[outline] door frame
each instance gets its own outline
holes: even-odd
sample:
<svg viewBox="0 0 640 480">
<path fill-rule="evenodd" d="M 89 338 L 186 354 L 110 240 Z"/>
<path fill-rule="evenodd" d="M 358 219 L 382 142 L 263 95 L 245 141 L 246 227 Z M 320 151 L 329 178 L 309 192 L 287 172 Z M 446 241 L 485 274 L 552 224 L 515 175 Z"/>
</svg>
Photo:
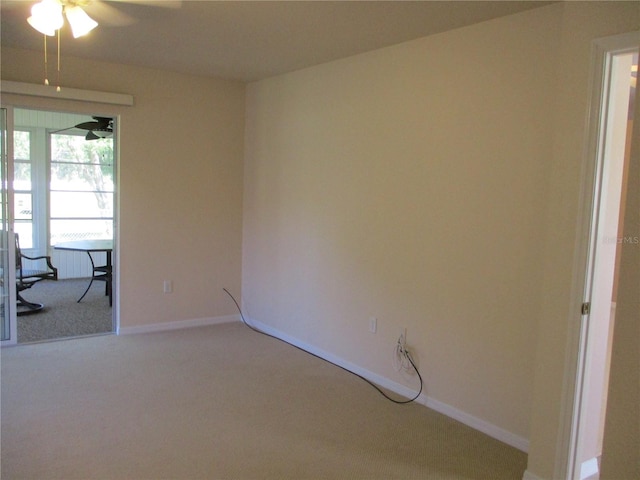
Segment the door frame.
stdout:
<svg viewBox="0 0 640 480">
<path fill-rule="evenodd" d="M 7 244 L 8 280 L 9 283 L 8 288 L 9 309 L 5 308 L 5 315 L 8 311 L 9 317 L 9 338 L 5 340 L 0 340 L 0 347 L 8 346 L 17 344 L 17 319 L 15 303 L 16 293 L 15 270 L 15 248 L 12 248 L 14 231 L 13 230 L 13 188 L 9 186 L 9 179 L 13 177 L 13 142 L 11 136 L 14 127 L 13 106 L 3 104 L 2 107 L 6 112 L 6 121 L 5 125 L 6 133 L 6 144 L 5 148 L 6 158 L 6 168 L 5 172 L 6 178 L 0 179 L 7 185 L 6 192 L 6 216 L 7 236 L 6 240 Z"/>
<path fill-rule="evenodd" d="M 578 317 L 572 313 L 569 324 L 569 341 L 565 371 L 567 382 L 562 408 L 563 415 L 557 462 L 554 477 L 575 480 L 580 478 L 580 467 L 577 457 L 579 437 L 579 428 L 584 411 L 583 395 L 588 371 L 588 313 L 582 314 L 580 308 L 582 304 L 590 302 L 593 276 L 593 263 L 596 248 L 597 216 L 600 202 L 601 184 L 604 158 L 602 140 L 604 132 L 602 121 L 606 112 L 604 96 L 609 91 L 609 80 L 608 76 L 611 60 L 614 55 L 638 51 L 640 43 L 640 30 L 619 35 L 597 39 L 593 43 L 590 78 L 590 96 L 581 180 L 581 193 L 574 263 L 572 312 L 578 312 Z"/>
<path fill-rule="evenodd" d="M 119 240 L 120 236 L 119 227 L 120 205 L 120 135 L 119 131 L 120 121 L 120 111 L 113 112 L 113 108 L 103 108 L 105 103 L 97 100 L 103 98 L 104 93 L 81 90 L 77 90 L 83 94 L 84 105 L 80 108 L 69 107 L 68 102 L 59 105 L 54 100 L 53 104 L 49 101 L 42 105 L 37 102 L 29 101 L 21 102 L 12 100 L 10 94 L 8 99 L 3 99 L 2 105 L 7 111 L 7 151 L 8 165 L 7 174 L 8 178 L 13 178 L 14 167 L 13 160 L 13 141 L 11 140 L 14 129 L 14 109 L 38 110 L 49 112 L 71 113 L 91 116 L 99 112 L 105 116 L 110 116 L 114 118 L 113 127 L 114 178 L 115 186 L 113 226 L 114 236 L 113 265 L 116 274 L 113 279 L 112 334 L 118 334 L 120 325 L 119 294 Z M 10 309 L 10 338 L 0 343 L 1 347 L 17 345 L 17 322 L 16 307 Z M 9 236 L 14 235 L 13 186 L 10 183 L 7 194 L 8 218 L 8 228 Z M 10 247 L 9 252 L 10 291 L 11 299 L 15 298 L 15 252 Z M 97 96 L 95 102 L 86 101 L 94 92 Z M 124 105 L 123 102 L 115 102 L 105 105 Z M 31 100 L 39 95 L 29 94 Z M 113 113 L 103 113 L 104 109 Z M 31 84 L 24 84 L 27 88 Z"/>
</svg>

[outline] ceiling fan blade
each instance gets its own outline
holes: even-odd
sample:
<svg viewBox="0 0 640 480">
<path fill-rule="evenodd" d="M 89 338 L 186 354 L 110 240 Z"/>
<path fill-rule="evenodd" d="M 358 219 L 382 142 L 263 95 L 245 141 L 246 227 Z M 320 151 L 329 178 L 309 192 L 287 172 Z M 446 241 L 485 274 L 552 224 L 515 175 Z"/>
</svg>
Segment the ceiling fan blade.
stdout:
<svg viewBox="0 0 640 480">
<path fill-rule="evenodd" d="M 107 117 L 101 117 L 93 116 L 94 121 L 85 122 L 75 125 L 75 128 L 89 130 L 106 129 L 110 128 L 111 123 L 113 118 Z"/>
<path fill-rule="evenodd" d="M 51 131 L 50 134 L 55 134 L 76 128 L 77 127 L 67 127 L 62 129 Z"/>
<path fill-rule="evenodd" d="M 109 0 L 115 2 L 137 4 L 147 6 L 156 7 L 177 9 L 182 7 L 183 1 L 179 0 Z"/>
<path fill-rule="evenodd" d="M 137 19 L 100 0 L 95 0 L 82 7 L 86 12 L 90 16 L 100 23 L 109 26 L 119 27 L 132 25 L 137 22 Z"/>
<path fill-rule="evenodd" d="M 76 128 L 87 130 L 92 130 L 99 127 L 101 125 L 99 122 L 95 121 L 91 121 L 89 122 L 85 122 L 75 125 L 75 129 Z"/>
<path fill-rule="evenodd" d="M 85 139 L 88 140 L 95 140 L 100 138 L 100 137 L 94 134 L 93 131 L 89 131 L 86 136 Z"/>
<path fill-rule="evenodd" d="M 83 130 L 95 130 L 96 128 L 100 128 L 103 124 L 99 122 L 84 122 L 74 126 L 77 128 L 79 128 Z"/>
<path fill-rule="evenodd" d="M 110 117 L 104 117 L 94 116 L 93 119 L 99 124 L 100 128 L 105 128 L 109 127 L 110 123 L 112 122 L 112 118 Z"/>
</svg>

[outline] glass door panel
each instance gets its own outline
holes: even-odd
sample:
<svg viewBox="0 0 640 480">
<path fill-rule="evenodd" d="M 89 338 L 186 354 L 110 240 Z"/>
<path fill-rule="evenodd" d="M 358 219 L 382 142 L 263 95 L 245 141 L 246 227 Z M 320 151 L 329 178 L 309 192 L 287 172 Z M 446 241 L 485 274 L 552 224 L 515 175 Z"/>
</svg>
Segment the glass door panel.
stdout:
<svg viewBox="0 0 640 480">
<path fill-rule="evenodd" d="M 7 171 L 8 161 L 7 138 L 7 112 L 3 107 L 0 111 L 0 206 L 0 338 L 3 342 L 11 340 L 10 315 L 12 309 L 10 298 L 11 296 L 9 262 L 9 241 L 7 213 Z"/>
</svg>

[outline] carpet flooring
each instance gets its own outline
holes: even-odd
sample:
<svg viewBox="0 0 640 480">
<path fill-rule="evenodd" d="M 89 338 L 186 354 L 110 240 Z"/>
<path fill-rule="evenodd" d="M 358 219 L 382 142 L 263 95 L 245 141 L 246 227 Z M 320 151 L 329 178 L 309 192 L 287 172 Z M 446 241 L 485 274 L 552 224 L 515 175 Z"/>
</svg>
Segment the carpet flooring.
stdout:
<svg viewBox="0 0 640 480">
<path fill-rule="evenodd" d="M 107 335 L 2 348 L 1 436 L 2 448 L 1 474 L 3 479 L 400 479 L 463 479 L 520 480 L 526 467 L 526 454 L 418 404 L 396 405 L 387 400 L 366 383 L 347 372 L 274 339 L 256 333 L 236 322 L 220 325 L 132 335 Z"/>
<path fill-rule="evenodd" d="M 22 293 L 26 300 L 45 304 L 44 309 L 37 313 L 17 317 L 17 343 L 33 342 L 70 337 L 105 333 L 113 331 L 112 309 L 105 294 L 105 282 L 94 282 L 89 291 L 80 303 L 77 302 L 89 283 L 89 279 L 69 279 L 54 281 L 42 281 Z"/>
</svg>

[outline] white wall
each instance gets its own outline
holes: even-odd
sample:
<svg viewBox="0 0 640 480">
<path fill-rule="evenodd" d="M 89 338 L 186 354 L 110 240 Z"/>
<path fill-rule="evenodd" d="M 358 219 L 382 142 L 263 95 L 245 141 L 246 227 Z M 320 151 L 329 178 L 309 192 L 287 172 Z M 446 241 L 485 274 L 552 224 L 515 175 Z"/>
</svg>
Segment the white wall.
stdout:
<svg viewBox="0 0 640 480">
<path fill-rule="evenodd" d="M 249 315 L 300 340 L 407 386 L 415 386 L 416 380 L 395 374 L 390 357 L 400 330 L 404 327 L 426 383 L 428 396 L 521 438 L 528 439 L 537 323 L 542 274 L 541 261 L 552 128 L 557 11 L 544 9 L 480 24 L 251 84 L 248 88 L 243 273 L 243 301 Z M 368 334 L 368 317 L 378 317 L 378 334 Z"/>
</svg>

